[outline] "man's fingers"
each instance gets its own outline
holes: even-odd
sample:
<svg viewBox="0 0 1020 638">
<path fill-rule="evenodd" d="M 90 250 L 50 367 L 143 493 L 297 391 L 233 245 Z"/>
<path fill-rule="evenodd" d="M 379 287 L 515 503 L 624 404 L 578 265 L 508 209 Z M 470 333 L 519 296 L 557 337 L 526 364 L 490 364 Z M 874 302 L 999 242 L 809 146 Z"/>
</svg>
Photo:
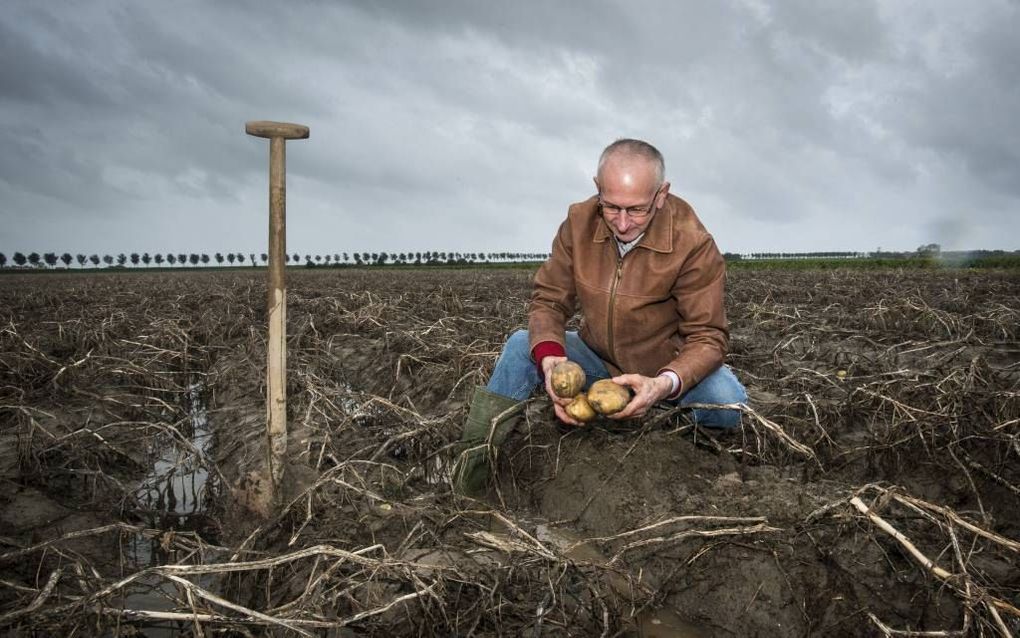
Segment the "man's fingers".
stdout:
<svg viewBox="0 0 1020 638">
<path fill-rule="evenodd" d="M 554 394 L 550 396 L 551 401 L 556 405 L 564 408 L 572 402 L 572 399 L 567 399 L 557 396 Z"/>
<path fill-rule="evenodd" d="M 646 378 L 635 374 L 626 374 L 611 378 L 611 380 L 619 385 L 625 385 L 634 389 L 637 390 Z"/>
<path fill-rule="evenodd" d="M 567 357 L 548 356 L 542 360 L 542 368 L 544 376 L 548 379 L 549 376 L 553 368 L 558 364 L 562 362 L 567 361 Z"/>
<path fill-rule="evenodd" d="M 607 415 L 607 418 L 618 420 L 625 420 L 643 414 L 647 406 L 646 407 L 643 400 L 642 402 L 640 395 L 635 395 L 629 403 L 620 411 L 611 415 Z"/>
<path fill-rule="evenodd" d="M 632 401 L 621 411 L 611 415 L 607 415 L 607 418 L 617 420 L 625 420 L 631 418 L 643 416 L 647 410 L 647 406 L 643 406 Z"/>
<path fill-rule="evenodd" d="M 624 409 L 617 413 L 607 417 L 611 419 L 622 420 L 645 416 L 648 410 L 655 402 L 654 389 L 646 383 L 639 382 L 635 388 L 635 393 L 631 400 Z M 647 380 L 647 378 L 636 375 L 622 375 L 628 377 L 636 377 L 641 380 Z"/>
</svg>

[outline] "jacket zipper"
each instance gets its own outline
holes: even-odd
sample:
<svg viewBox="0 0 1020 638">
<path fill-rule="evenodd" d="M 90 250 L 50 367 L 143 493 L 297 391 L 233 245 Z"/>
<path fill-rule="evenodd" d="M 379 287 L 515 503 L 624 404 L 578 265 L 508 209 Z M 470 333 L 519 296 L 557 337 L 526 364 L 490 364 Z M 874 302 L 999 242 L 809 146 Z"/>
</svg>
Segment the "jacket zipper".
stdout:
<svg viewBox="0 0 1020 638">
<path fill-rule="evenodd" d="M 617 290 L 622 274 L 623 256 L 617 256 L 617 265 L 613 281 L 610 292 L 608 313 L 607 314 L 607 337 L 608 353 L 614 362 L 616 361 L 614 346 L 614 320 L 615 298 Z"/>
</svg>

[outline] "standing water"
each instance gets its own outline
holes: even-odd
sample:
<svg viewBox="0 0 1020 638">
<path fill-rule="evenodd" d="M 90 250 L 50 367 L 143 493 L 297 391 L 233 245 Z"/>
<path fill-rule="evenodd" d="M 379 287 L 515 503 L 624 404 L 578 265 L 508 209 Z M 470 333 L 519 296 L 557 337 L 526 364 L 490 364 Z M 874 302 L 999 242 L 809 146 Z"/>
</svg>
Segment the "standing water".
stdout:
<svg viewBox="0 0 1020 638">
<path fill-rule="evenodd" d="M 169 519 L 175 518 L 179 521 L 202 513 L 209 472 L 203 463 L 209 452 L 212 436 L 209 426 L 207 409 L 204 403 L 201 384 L 192 384 L 188 389 L 190 432 L 177 430 L 172 428 L 156 437 L 153 444 L 155 461 L 149 473 L 136 491 L 137 501 L 153 516 L 149 523 L 158 523 L 160 518 Z"/>
<path fill-rule="evenodd" d="M 167 532 L 200 529 L 205 519 L 205 509 L 214 481 L 210 482 L 208 454 L 211 450 L 212 435 L 201 383 L 194 383 L 187 388 L 188 419 L 182 423 L 170 424 L 152 440 L 149 457 L 155 459 L 148 473 L 134 491 L 146 527 Z M 155 574 L 136 580 L 137 586 L 128 589 L 123 600 L 124 609 L 164 611 L 173 609 L 179 594 L 175 585 Z M 129 548 L 129 557 L 138 569 L 166 563 L 171 560 L 159 537 L 147 537 L 137 533 L 132 538 Z M 144 628 L 144 634 L 151 637 L 169 638 L 181 635 L 182 629 L 165 625 L 151 626 Z M 200 578 L 197 584 L 206 585 Z"/>
</svg>

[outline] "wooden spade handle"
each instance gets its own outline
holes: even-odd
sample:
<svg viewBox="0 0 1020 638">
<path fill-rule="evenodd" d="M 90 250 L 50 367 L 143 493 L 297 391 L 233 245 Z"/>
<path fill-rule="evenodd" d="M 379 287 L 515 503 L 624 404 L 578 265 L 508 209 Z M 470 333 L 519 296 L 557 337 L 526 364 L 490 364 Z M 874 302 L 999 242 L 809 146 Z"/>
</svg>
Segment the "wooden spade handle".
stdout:
<svg viewBox="0 0 1020 638">
<path fill-rule="evenodd" d="M 250 121 L 245 124 L 245 132 L 250 135 L 264 138 L 301 139 L 307 139 L 309 136 L 309 127 L 303 125 L 290 123 L 269 121 Z"/>
<path fill-rule="evenodd" d="M 267 435 L 266 466 L 270 480 L 258 506 L 266 517 L 278 502 L 284 475 L 287 446 L 286 402 L 286 290 L 285 275 L 286 237 L 286 171 L 285 148 L 287 139 L 305 139 L 309 137 L 309 127 L 299 124 L 264 121 L 248 121 L 245 126 L 246 134 L 270 139 L 269 202 L 269 235 L 267 303 L 268 320 L 266 405 L 267 413 Z"/>
</svg>

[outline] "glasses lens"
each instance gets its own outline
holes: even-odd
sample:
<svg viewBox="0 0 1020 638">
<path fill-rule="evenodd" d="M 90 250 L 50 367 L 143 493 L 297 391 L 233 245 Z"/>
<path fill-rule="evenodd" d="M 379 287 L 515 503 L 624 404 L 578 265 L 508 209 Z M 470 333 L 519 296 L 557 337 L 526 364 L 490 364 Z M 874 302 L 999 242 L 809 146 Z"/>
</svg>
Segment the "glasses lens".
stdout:
<svg viewBox="0 0 1020 638">
<path fill-rule="evenodd" d="M 600 200 L 599 203 L 603 214 L 615 216 L 625 212 L 629 218 L 640 221 L 647 217 L 651 212 L 650 207 L 642 206 L 628 208 L 624 208 L 611 204 L 605 203 Z"/>
</svg>

